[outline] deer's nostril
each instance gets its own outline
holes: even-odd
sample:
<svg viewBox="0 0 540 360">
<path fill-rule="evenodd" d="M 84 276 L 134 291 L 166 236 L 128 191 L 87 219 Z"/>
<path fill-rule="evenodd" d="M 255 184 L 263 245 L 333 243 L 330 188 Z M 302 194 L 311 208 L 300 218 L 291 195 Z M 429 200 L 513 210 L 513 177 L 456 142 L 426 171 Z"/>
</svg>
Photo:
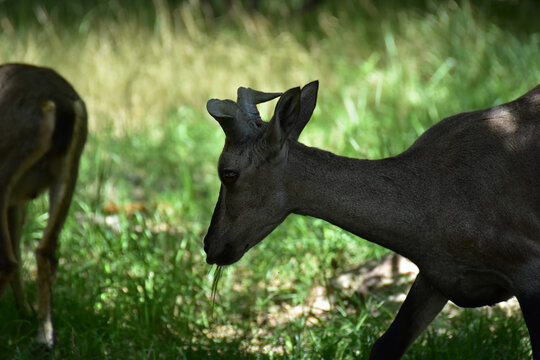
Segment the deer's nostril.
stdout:
<svg viewBox="0 0 540 360">
<path fill-rule="evenodd" d="M 205 240 L 204 245 L 204 250 L 207 254 L 208 253 L 208 249 L 209 247 L 207 242 Z"/>
</svg>

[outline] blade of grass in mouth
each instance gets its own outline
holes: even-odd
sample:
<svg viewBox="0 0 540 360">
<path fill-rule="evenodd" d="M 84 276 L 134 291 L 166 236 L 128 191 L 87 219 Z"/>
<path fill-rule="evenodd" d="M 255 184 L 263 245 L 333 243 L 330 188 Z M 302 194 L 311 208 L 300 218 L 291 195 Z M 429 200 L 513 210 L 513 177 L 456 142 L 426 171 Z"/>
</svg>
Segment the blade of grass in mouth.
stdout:
<svg viewBox="0 0 540 360">
<path fill-rule="evenodd" d="M 217 296 L 217 290 L 219 281 L 223 274 L 224 268 L 224 267 L 218 265 L 215 270 L 212 285 L 211 295 L 212 301 L 212 314 L 214 309 L 216 296 Z"/>
</svg>

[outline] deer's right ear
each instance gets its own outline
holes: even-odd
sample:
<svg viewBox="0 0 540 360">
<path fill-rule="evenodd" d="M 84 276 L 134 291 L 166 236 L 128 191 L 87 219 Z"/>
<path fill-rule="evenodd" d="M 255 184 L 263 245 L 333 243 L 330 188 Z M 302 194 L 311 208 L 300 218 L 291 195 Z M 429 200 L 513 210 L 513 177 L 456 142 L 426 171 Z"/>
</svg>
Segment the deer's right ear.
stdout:
<svg viewBox="0 0 540 360">
<path fill-rule="evenodd" d="M 233 141 L 241 141 L 246 137 L 249 132 L 247 125 L 241 118 L 238 105 L 233 100 L 228 100 L 210 99 L 207 103 L 206 107 L 210 115 L 216 119 L 222 128 L 227 138 Z"/>
<path fill-rule="evenodd" d="M 270 143 L 280 149 L 288 138 L 297 124 L 299 117 L 301 105 L 301 91 L 299 87 L 295 87 L 285 92 L 280 98 L 276 106 L 274 114 L 269 124 L 270 136 Z"/>
<path fill-rule="evenodd" d="M 300 112 L 298 120 L 295 126 L 291 132 L 290 138 L 297 140 L 301 133 L 304 128 L 310 119 L 316 106 L 317 96 L 319 84 L 318 80 L 316 80 L 310 83 L 309 83 L 302 88 L 301 93 L 301 97 Z"/>
</svg>

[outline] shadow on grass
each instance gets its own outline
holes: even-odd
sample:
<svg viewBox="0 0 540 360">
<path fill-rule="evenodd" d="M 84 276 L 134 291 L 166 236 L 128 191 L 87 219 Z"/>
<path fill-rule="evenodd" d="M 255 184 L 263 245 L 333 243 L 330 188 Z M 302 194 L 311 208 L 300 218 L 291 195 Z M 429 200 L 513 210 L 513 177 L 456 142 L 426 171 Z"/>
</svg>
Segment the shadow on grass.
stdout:
<svg viewBox="0 0 540 360">
<path fill-rule="evenodd" d="M 215 359 L 279 359 L 279 356 L 251 352 L 245 347 L 246 337 L 233 336 L 229 338 L 212 339 L 207 337 L 200 331 L 178 334 L 171 331 L 164 331 L 165 325 L 160 323 L 153 328 L 144 328 L 145 324 L 133 322 L 125 324 L 114 314 L 96 312 L 88 308 L 88 303 L 83 300 L 79 303 L 74 299 L 68 299 L 58 296 L 55 306 L 54 322 L 57 339 L 54 349 L 49 350 L 36 342 L 38 320 L 35 314 L 24 319 L 18 313 L 11 290 L 7 290 L 0 302 L 0 359 L 19 360 L 72 359 Z"/>
<path fill-rule="evenodd" d="M 363 268 L 348 272 L 363 280 L 360 288 L 352 286 L 346 290 L 336 290 L 331 296 L 336 296 L 333 309 L 318 317 L 316 324 L 308 324 L 306 314 L 275 326 L 260 324 L 252 318 L 244 321 L 235 316 L 231 321 L 231 327 L 241 326 L 245 331 L 219 334 L 219 338 L 199 324 L 194 326 L 184 313 L 166 318 L 160 317 L 149 322 L 136 315 L 137 311 L 119 303 L 106 310 L 96 311 L 91 296 L 72 296 L 60 285 L 55 304 L 55 326 L 59 341 L 53 351 L 45 351 L 36 344 L 37 317 L 20 319 L 10 289 L 0 300 L 0 359 L 260 359 L 367 359 L 371 345 L 387 329 L 402 301 L 401 295 L 407 292 L 414 276 L 399 274 L 404 268 L 394 273 L 394 278 L 385 280 L 385 274 L 392 275 L 392 257 L 385 257 L 377 262 L 369 262 Z M 525 359 L 531 356 L 527 330 L 519 313 L 500 307 L 463 310 L 453 306 L 448 306 L 407 352 L 405 359 Z M 260 326 L 267 335 L 259 336 L 247 330 Z M 83 284 L 71 283 L 74 290 Z M 28 294 L 32 297 L 32 288 L 29 282 Z M 257 349 L 249 348 L 255 341 Z M 126 317 L 125 310 L 133 314 Z"/>
<path fill-rule="evenodd" d="M 513 298 L 508 301 L 489 307 L 465 309 L 449 303 L 414 343 L 405 355 L 404 359 L 524 359 L 529 359 L 531 355 L 529 335 L 517 301 Z M 362 265 L 332 278 L 331 282 L 337 292 L 336 296 L 342 297 L 358 308 L 365 307 L 371 314 L 366 320 L 366 324 L 379 323 L 374 330 L 380 333 L 374 334 L 375 338 L 381 335 L 394 319 L 417 274 L 417 268 L 405 259 L 390 254 L 379 260 L 369 261 Z"/>
</svg>

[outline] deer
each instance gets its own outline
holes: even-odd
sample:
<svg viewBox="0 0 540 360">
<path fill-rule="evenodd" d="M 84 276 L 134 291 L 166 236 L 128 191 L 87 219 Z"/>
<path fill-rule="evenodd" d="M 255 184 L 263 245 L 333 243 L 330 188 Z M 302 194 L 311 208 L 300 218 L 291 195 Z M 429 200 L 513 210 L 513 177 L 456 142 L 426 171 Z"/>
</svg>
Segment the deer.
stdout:
<svg viewBox="0 0 540 360">
<path fill-rule="evenodd" d="M 25 64 L 12 63 L 0 65 L 0 297 L 11 284 L 18 311 L 27 317 L 34 311 L 24 296 L 20 241 L 27 203 L 47 190 L 49 197 L 47 225 L 35 250 L 37 269 L 37 287 L 38 291 L 37 308 L 38 326 L 37 343 L 51 349 L 56 341 L 52 318 L 52 286 L 54 282 L 58 263 L 57 254 L 58 239 L 69 210 L 76 183 L 80 158 L 87 138 L 87 114 L 84 102 L 70 84 L 52 69 Z"/>
<path fill-rule="evenodd" d="M 380 159 L 359 159 L 341 156 L 299 142 L 298 137 L 310 119 L 315 108 L 319 84 L 315 81 L 301 87 L 292 88 L 283 93 L 268 93 L 242 87 L 237 90 L 237 101 L 212 99 L 207 102 L 207 111 L 220 125 L 225 135 L 225 143 L 217 167 L 221 185 L 218 198 L 204 242 L 207 264 L 223 266 L 234 264 L 250 249 L 260 242 L 291 214 L 320 218 L 364 239 L 378 244 L 409 259 L 418 266 L 419 272 L 390 327 L 372 346 L 369 359 L 400 359 L 409 347 L 449 301 L 461 307 L 472 308 L 493 305 L 515 296 L 519 303 L 530 337 L 533 359 L 540 360 L 540 85 L 513 101 L 485 109 L 466 112 L 445 118 L 428 129 L 405 151 L 397 155 Z M 257 109 L 257 104 L 279 98 L 270 121 L 263 121 Z"/>
</svg>

